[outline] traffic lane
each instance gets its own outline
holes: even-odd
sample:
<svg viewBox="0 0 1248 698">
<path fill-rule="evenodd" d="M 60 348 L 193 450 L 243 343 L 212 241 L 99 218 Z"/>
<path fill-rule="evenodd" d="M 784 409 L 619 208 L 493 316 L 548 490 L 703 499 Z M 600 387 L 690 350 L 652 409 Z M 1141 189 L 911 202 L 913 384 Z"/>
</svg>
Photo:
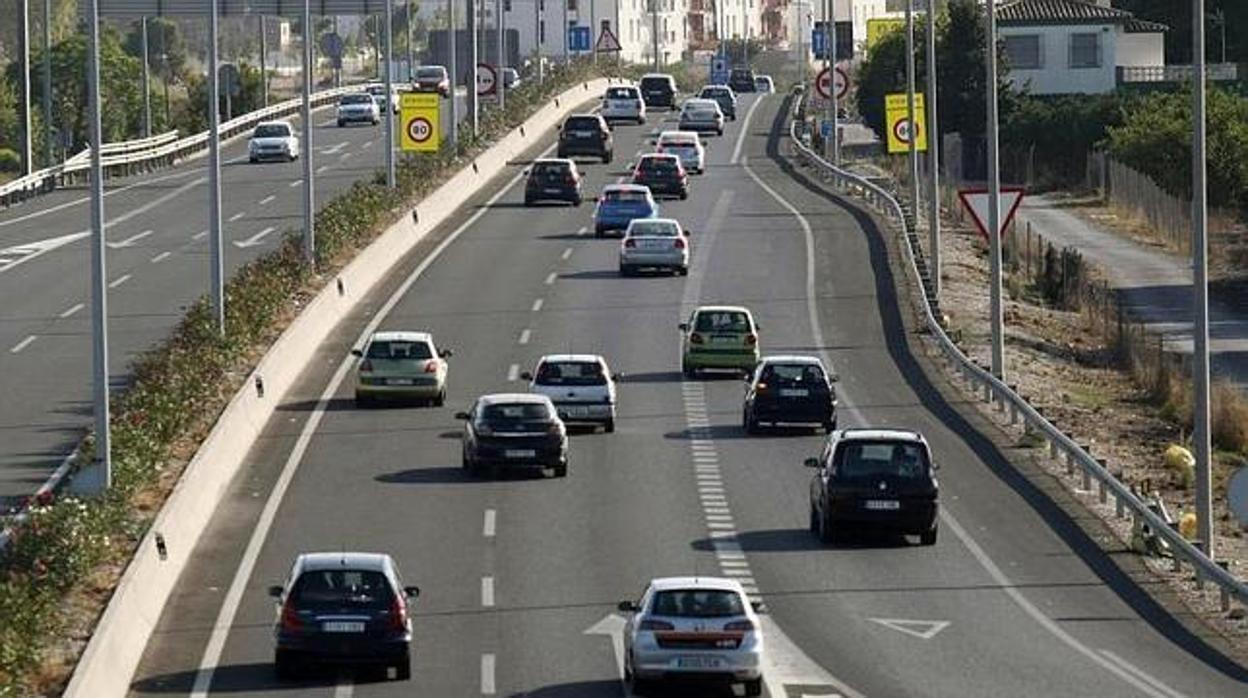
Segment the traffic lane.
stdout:
<svg viewBox="0 0 1248 698">
<path fill-rule="evenodd" d="M 933 399 L 931 386 L 914 385 L 914 366 L 900 350 L 907 338 L 898 318 L 891 283 L 882 246 L 870 236 L 837 234 L 861 226 L 861 222 L 849 219 L 818 235 L 820 280 L 821 316 L 835 347 L 837 335 L 859 338 L 859 345 L 835 360 L 841 374 L 867 377 L 871 391 L 849 391 L 850 401 L 863 400 L 861 414 L 872 422 L 916 427 L 931 439 L 936 457 L 947 466 L 941 471 L 944 506 L 1017 586 L 1039 607 L 1070 624 L 1064 630 L 1080 637 L 1094 628 L 1116 635 L 1117 645 L 1105 649 L 1106 635 L 1090 636 L 1083 642 L 1102 654 L 1106 649 L 1156 674 L 1148 642 L 1141 642 L 1138 615 L 1133 624 L 1116 591 L 1130 597 L 1134 592 L 1111 577 L 1109 586 L 1096 576 L 1106 559 L 1086 541 L 1068 540 L 1068 527 L 1032 491 L 1028 491 L 974 431 L 985 426 L 963 418 L 949 405 Z M 1048 631 L 1011 598 L 1009 603 L 979 622 L 957 621 L 925 646 L 921 658 L 941 657 L 940 641 L 960 624 L 975 628 L 975 641 L 986 643 L 974 656 L 999 658 L 981 665 L 986 674 L 1003 661 L 1027 668 L 1036 679 L 1055 671 L 1077 691 L 1092 687 L 1111 694 L 1136 691 L 1099 661 L 1092 661 Z M 809 572 L 806 588 L 799 574 L 776 587 L 783 589 L 868 589 L 881 578 L 899 577 L 943 591 L 958 575 L 930 580 L 928 574 L 944 570 L 922 561 L 912 569 L 881 576 L 878 561 L 857 578 L 845 578 L 861 568 L 849 563 Z M 789 521 L 760 523 L 757 547 L 802 550 L 807 473 L 795 474 L 784 490 L 792 491 Z M 983 568 L 967 541 L 957 540 L 953 550 L 972 573 L 963 592 L 985 587 L 1000 608 L 1002 583 L 994 577 L 982 584 Z M 777 187 L 802 211 L 831 208 L 799 186 L 783 181 L 784 173 L 753 161 L 763 180 L 781 182 Z M 814 638 L 833 622 L 818 615 L 826 606 L 794 612 L 793 639 Z M 917 594 L 909 607 L 915 619 L 935 621 L 933 599 Z M 863 618 L 897 606 L 885 596 L 885 600 L 854 598 Z M 939 673 L 939 662 L 913 677 L 909 690 L 931 692 L 930 677 Z M 881 310 L 864 307 L 860 294 L 844 294 L 845 287 L 875 291 Z M 780 473 L 796 473 L 792 466 L 811 451 L 786 454 Z M 1215 692 L 1228 688 L 1220 674 L 1210 675 L 1207 666 L 1203 676 Z M 940 565 L 946 565 L 950 527 L 946 526 L 938 547 Z M 870 663 L 827 658 L 823 665 L 861 667 Z M 987 603 L 979 598 L 952 603 L 951 612 Z M 1158 637 L 1172 659 L 1191 660 L 1167 641 Z M 1183 689 L 1183 683 L 1164 672 L 1166 682 Z M 909 557 L 922 558 L 925 552 L 902 549 Z M 785 616 L 784 605 L 772 604 L 778 618 Z M 900 632 L 889 631 L 895 640 L 911 640 Z M 865 691 L 875 692 L 872 681 L 863 678 Z M 946 687 L 952 695 L 966 689 L 956 685 Z M 791 556 L 809 562 L 822 556 Z M 996 627 L 1000 638 L 980 629 Z M 837 558 L 860 551 L 834 551 Z M 957 648 L 943 662 L 957 661 Z M 1014 645 L 1014 657 L 1002 656 Z M 1040 657 L 1033 646 L 1046 648 Z"/>
</svg>

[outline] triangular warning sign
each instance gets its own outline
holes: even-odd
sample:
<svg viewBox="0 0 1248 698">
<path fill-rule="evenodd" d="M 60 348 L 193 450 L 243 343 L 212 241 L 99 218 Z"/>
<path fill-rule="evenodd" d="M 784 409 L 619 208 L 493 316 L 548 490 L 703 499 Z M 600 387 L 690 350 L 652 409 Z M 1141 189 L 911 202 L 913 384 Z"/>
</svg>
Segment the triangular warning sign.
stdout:
<svg viewBox="0 0 1248 698">
<path fill-rule="evenodd" d="M 599 52 L 614 52 L 622 50 L 620 44 L 615 35 L 609 27 L 604 27 L 596 43 L 595 50 Z"/>
<path fill-rule="evenodd" d="M 936 621 L 897 619 L 869 618 L 869 620 L 887 627 L 924 640 L 929 640 L 950 625 L 950 621 Z"/>
<path fill-rule="evenodd" d="M 989 212 L 990 194 L 987 189 L 965 189 L 958 192 L 960 198 L 964 206 L 971 214 L 980 232 L 985 238 L 989 238 Z M 1001 187 L 999 197 L 999 233 L 1004 234 L 1023 198 L 1024 189 L 1020 187 Z"/>
</svg>

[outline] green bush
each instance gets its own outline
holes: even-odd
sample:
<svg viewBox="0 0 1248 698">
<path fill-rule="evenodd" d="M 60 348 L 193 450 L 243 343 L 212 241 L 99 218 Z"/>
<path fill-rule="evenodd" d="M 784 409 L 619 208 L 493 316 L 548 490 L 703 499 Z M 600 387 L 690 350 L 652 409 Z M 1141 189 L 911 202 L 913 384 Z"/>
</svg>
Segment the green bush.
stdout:
<svg viewBox="0 0 1248 698">
<path fill-rule="evenodd" d="M 17 152 L 8 148 L 0 148 L 0 172 L 7 173 L 18 173 L 21 169 L 21 159 Z"/>
</svg>

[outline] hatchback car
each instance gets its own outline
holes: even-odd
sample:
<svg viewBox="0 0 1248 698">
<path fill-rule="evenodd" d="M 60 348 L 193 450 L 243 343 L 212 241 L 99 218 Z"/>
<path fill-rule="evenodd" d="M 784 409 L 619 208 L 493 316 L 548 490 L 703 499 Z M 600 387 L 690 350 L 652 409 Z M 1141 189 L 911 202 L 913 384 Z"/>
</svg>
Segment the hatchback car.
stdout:
<svg viewBox="0 0 1248 698">
<path fill-rule="evenodd" d="M 707 99 L 694 98 L 686 101 L 682 108 L 679 121 L 679 129 L 683 131 L 712 131 L 721 136 L 724 130 L 724 117 L 721 109 L 716 101 Z"/>
<path fill-rule="evenodd" d="M 632 183 L 648 187 L 652 194 L 673 196 L 683 200 L 687 199 L 689 191 L 688 176 L 679 157 L 675 154 L 659 153 L 649 153 L 640 156 L 632 174 Z"/>
<path fill-rule="evenodd" d="M 690 251 L 687 231 L 683 230 L 675 219 L 654 218 L 634 220 L 629 225 L 622 240 L 619 255 L 619 272 L 621 276 L 629 276 L 647 268 L 663 270 L 670 269 L 683 276 L 688 274 Z"/>
<path fill-rule="evenodd" d="M 521 86 L 522 82 L 519 72 L 514 68 L 502 68 L 501 73 L 503 78 L 504 90 L 510 90 L 515 89 Z"/>
<path fill-rule="evenodd" d="M 268 121 L 258 123 L 254 130 L 248 144 L 248 152 L 249 162 L 254 163 L 270 160 L 294 161 L 299 158 L 300 149 L 299 140 L 292 125 L 287 121 Z"/>
<path fill-rule="evenodd" d="M 676 131 L 663 131 L 655 142 L 655 152 L 677 154 L 687 172 L 695 172 L 700 174 L 705 172 L 705 149 L 699 136 L 696 132 Z"/>
<path fill-rule="evenodd" d="M 269 594 L 277 600 L 274 664 L 276 673 L 280 679 L 293 679 L 304 666 L 331 664 L 360 664 L 394 666 L 399 681 L 411 678 L 410 647 L 412 639 L 410 601 L 419 595 L 419 587 L 403 585 L 395 561 L 387 554 L 351 552 L 302 553 L 296 559 L 284 583 L 269 588 Z"/>
<path fill-rule="evenodd" d="M 342 95 L 339 100 L 336 113 L 338 127 L 343 127 L 351 123 L 368 123 L 376 126 L 380 121 L 380 112 L 371 95 L 362 92 Z"/>
<path fill-rule="evenodd" d="M 503 467 L 527 467 L 552 468 L 556 477 L 566 477 L 568 465 L 568 445 L 566 429 L 550 397 L 539 394 L 491 394 L 480 396 L 469 412 L 456 413 L 456 418 L 464 421 L 462 440 L 462 466 L 471 475 L 478 475 L 486 466 L 496 472 Z"/>
<path fill-rule="evenodd" d="M 819 358 L 807 356 L 773 356 L 763 358 L 751 375 L 746 378 L 747 386 L 742 416 L 743 429 L 750 434 L 758 433 L 762 425 L 799 424 L 817 424 L 830 433 L 836 428 L 837 420 L 836 408 L 837 400 L 833 384 L 838 377 L 828 374 Z"/>
<path fill-rule="evenodd" d="M 703 87 L 699 94 L 699 98 L 714 100 L 719 106 L 725 117 L 732 121 L 736 121 L 737 107 L 737 96 L 733 89 L 725 85 L 708 85 Z"/>
<path fill-rule="evenodd" d="M 448 72 L 444 66 L 435 65 L 417 67 L 413 81 L 417 92 L 436 92 L 445 98 L 450 95 L 450 84 Z"/>
<path fill-rule="evenodd" d="M 764 640 L 757 612 L 760 607 L 749 600 L 740 582 L 734 579 L 709 577 L 670 577 L 653 579 L 637 601 L 622 601 L 617 608 L 627 616 L 624 632 L 624 675 L 634 695 L 644 695 L 656 681 L 684 680 L 744 684 L 745 696 L 761 696 L 763 683 Z"/>
<path fill-rule="evenodd" d="M 649 107 L 665 107 L 673 110 L 676 105 L 678 91 L 675 80 L 670 74 L 656 73 L 643 75 L 639 83 L 639 87 L 645 103 Z"/>
<path fill-rule="evenodd" d="M 609 121 L 620 120 L 634 121 L 639 124 L 644 124 L 647 118 L 645 102 L 642 98 L 639 88 L 629 85 L 608 87 L 604 94 L 601 113 L 603 117 Z"/>
<path fill-rule="evenodd" d="M 683 334 L 682 361 L 682 372 L 685 377 L 694 378 L 703 369 L 726 369 L 742 372 L 752 371 L 759 360 L 759 328 L 748 308 L 736 306 L 701 306 L 692 312 L 687 322 L 678 325 Z"/>
<path fill-rule="evenodd" d="M 754 81 L 756 92 L 767 94 L 774 93 L 775 89 L 773 79 L 768 75 L 756 75 Z"/>
<path fill-rule="evenodd" d="M 531 206 L 540 201 L 563 201 L 579 207 L 583 201 L 582 190 L 582 177 L 573 161 L 569 159 L 550 159 L 537 159 L 527 171 L 524 199 L 525 206 Z"/>
<path fill-rule="evenodd" d="M 423 332 L 390 331 L 374 333 L 363 349 L 352 350 L 352 354 L 359 357 L 355 398 L 357 405 L 366 407 L 381 398 L 417 399 L 438 406 L 444 405 L 447 389 L 448 367 L 447 359 L 453 354 L 449 349 L 437 350 L 430 334 Z"/>
<path fill-rule="evenodd" d="M 561 354 L 542 356 L 533 373 L 525 372 L 519 377 L 530 382 L 529 392 L 549 396 L 564 423 L 584 423 L 601 424 L 606 433 L 614 433 L 616 416 L 616 377 L 612 372 L 603 356 L 587 354 Z"/>
<path fill-rule="evenodd" d="M 610 184 L 604 187 L 597 201 L 594 216 L 595 235 L 601 237 L 610 231 L 626 229 L 631 221 L 638 219 L 654 218 L 658 216 L 659 208 L 650 190 L 644 186 L 632 184 Z"/>
<path fill-rule="evenodd" d="M 398 114 L 400 110 L 400 101 L 397 86 L 392 85 L 392 89 L 388 97 L 385 84 L 378 84 L 370 84 L 365 89 L 373 98 L 379 110 L 391 109 L 392 113 Z"/>
<path fill-rule="evenodd" d="M 845 429 L 830 433 L 820 457 L 807 459 L 804 464 L 817 470 L 810 484 L 810 529 L 823 542 L 834 542 L 843 535 L 873 529 L 918 536 L 922 545 L 934 545 L 937 539 L 938 484 L 933 472 L 938 467 L 932 459 L 926 439 L 916 432 L 891 429 Z"/>
<path fill-rule="evenodd" d="M 747 67 L 741 67 L 739 68 L 733 68 L 730 72 L 728 84 L 735 91 L 739 93 L 744 92 L 756 92 L 755 77 L 753 70 Z"/>
<path fill-rule="evenodd" d="M 613 157 L 613 142 L 609 125 L 599 114 L 575 114 L 570 116 L 560 125 L 557 152 L 559 158 L 566 158 L 577 156 L 590 156 L 599 157 L 605 163 L 610 163 Z"/>
</svg>

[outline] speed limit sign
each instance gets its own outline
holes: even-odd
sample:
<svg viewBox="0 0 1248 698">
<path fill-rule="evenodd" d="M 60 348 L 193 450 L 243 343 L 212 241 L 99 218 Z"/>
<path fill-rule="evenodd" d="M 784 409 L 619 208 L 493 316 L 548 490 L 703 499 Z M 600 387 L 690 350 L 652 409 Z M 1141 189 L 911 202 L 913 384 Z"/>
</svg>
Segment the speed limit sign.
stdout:
<svg viewBox="0 0 1248 698">
<path fill-rule="evenodd" d="M 407 130 L 409 138 L 417 144 L 422 144 L 429 140 L 433 133 L 433 126 L 430 121 L 422 117 L 416 117 L 409 121 L 407 125 Z"/>
<path fill-rule="evenodd" d="M 436 93 L 402 93 L 400 97 L 401 115 L 400 145 L 404 151 L 415 152 L 437 152 L 440 147 L 440 99 Z"/>
</svg>

